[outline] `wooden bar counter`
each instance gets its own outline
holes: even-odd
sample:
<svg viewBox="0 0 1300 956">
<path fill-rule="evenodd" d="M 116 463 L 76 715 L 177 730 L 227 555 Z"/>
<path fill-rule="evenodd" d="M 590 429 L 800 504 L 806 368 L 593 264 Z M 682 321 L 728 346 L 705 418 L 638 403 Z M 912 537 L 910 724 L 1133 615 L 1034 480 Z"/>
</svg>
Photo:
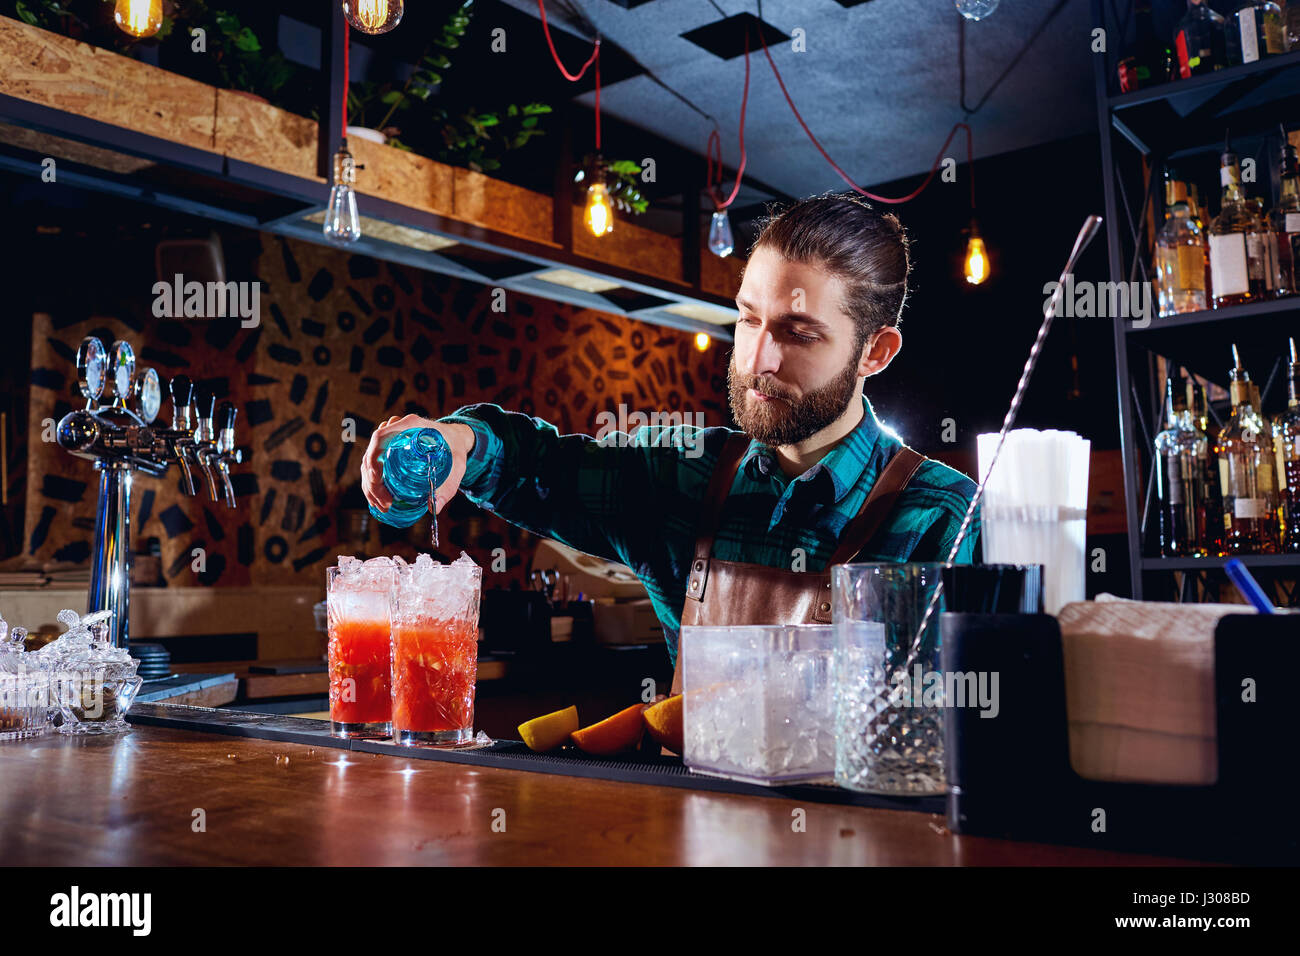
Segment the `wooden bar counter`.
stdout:
<svg viewBox="0 0 1300 956">
<path fill-rule="evenodd" d="M 138 724 L 128 734 L 99 738 L 46 737 L 0 744 L 0 864 L 9 865 L 797 865 L 1184 865 L 1188 861 L 953 835 L 938 815 L 615 782 L 392 756 Z M 793 826 L 798 807 L 807 812 L 802 833 Z"/>
</svg>

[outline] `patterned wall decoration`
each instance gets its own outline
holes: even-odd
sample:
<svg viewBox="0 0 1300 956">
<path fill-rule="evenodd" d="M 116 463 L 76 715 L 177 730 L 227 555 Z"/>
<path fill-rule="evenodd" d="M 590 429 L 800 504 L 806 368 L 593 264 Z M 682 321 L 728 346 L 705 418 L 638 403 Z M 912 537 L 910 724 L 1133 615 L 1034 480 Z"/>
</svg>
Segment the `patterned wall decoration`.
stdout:
<svg viewBox="0 0 1300 956">
<path fill-rule="evenodd" d="M 81 400 L 75 395 L 74 353 L 83 335 L 131 341 L 140 367 L 155 366 L 165 381 L 181 373 L 238 405 L 237 434 L 245 462 L 233 470 L 238 509 L 183 494 L 175 467 L 162 480 L 137 475 L 133 495 L 133 545 L 155 536 L 161 543 L 163 574 L 171 586 L 320 583 L 345 539 L 347 552 L 412 554 L 428 538 L 427 521 L 408 534 L 371 523 L 366 543 L 358 548 L 345 529 L 348 509 L 360 505 L 358 467 L 370 431 L 386 417 L 414 412 L 435 417 L 483 400 L 545 418 L 564 432 L 595 432 L 597 413 L 625 402 L 629 410 L 702 412 L 707 425 L 729 424 L 725 395 L 726 343 L 698 352 L 688 333 L 509 293 L 504 313 L 492 311 L 492 289 L 348 253 L 262 234 L 255 279 L 262 283 L 260 327 L 242 328 L 238 319 L 156 319 L 145 302 L 135 316 L 34 318 L 24 553 L 37 560 L 85 561 L 92 545 L 97 476 L 91 464 L 39 439 L 43 419 L 57 420 Z M 505 547 L 510 571 L 484 584 L 497 587 L 522 578 L 538 539 L 458 499 L 440 518 L 441 557 L 451 559 L 463 548 L 486 567 L 494 547 Z M 206 552 L 206 571 L 194 573 L 191 555 L 197 546 Z M 344 441 L 344 419 L 355 420 L 357 442 Z M 159 418 L 170 418 L 170 400 Z"/>
</svg>

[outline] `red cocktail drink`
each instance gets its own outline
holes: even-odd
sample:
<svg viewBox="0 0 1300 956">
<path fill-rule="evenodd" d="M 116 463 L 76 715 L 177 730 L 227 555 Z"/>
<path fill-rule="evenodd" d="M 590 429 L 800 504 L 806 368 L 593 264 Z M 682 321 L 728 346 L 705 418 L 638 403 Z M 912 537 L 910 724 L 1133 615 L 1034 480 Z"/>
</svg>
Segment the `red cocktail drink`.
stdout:
<svg viewBox="0 0 1300 956">
<path fill-rule="evenodd" d="M 456 745 L 472 741 L 477 654 L 477 631 L 482 570 L 465 556 L 449 565 L 435 564 L 423 554 L 414 565 L 399 567 L 397 582 L 390 595 L 390 617 L 392 621 L 392 714 L 394 735 L 398 743 Z"/>
<path fill-rule="evenodd" d="M 340 567 L 327 569 L 329 696 L 332 733 L 337 736 L 391 736 L 391 646 L 388 610 L 388 593 L 395 576 L 395 564 L 387 557 L 364 562 L 340 556 Z"/>
</svg>

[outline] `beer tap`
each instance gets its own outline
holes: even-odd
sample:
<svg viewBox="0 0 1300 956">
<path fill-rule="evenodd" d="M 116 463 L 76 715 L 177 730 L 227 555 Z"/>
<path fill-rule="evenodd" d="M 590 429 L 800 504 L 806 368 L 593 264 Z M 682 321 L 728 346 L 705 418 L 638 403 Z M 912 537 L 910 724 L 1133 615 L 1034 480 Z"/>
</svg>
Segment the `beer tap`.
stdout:
<svg viewBox="0 0 1300 956">
<path fill-rule="evenodd" d="M 213 419 L 215 403 L 215 395 L 205 389 L 196 391 L 197 420 L 194 436 L 193 456 L 203 470 L 206 477 L 211 500 L 215 502 L 219 501 L 216 483 L 216 472 L 214 468 L 214 460 L 218 453 L 216 445 Z"/>
<path fill-rule="evenodd" d="M 215 474 L 221 475 L 227 506 L 236 506 L 228 466 L 242 460 L 234 445 L 234 405 L 222 403 L 220 436 L 213 431 L 213 397 L 205 396 L 206 416 L 196 416 L 192 403 L 194 387 L 187 376 L 176 376 L 170 384 L 173 407 L 171 428 L 154 424 L 161 406 L 161 384 L 156 370 L 144 369 L 137 377 L 133 350 L 127 342 L 115 341 L 109 354 L 97 337 L 86 337 L 77 352 L 78 387 L 87 405 L 64 416 L 57 428 L 57 442 L 75 456 L 93 461 L 100 480 L 87 613 L 111 609 L 110 633 L 114 646 L 126 647 L 129 641 L 130 525 L 130 493 L 134 472 L 163 477 L 172 461 L 180 467 L 188 495 L 196 494 L 191 465 L 197 463 L 204 469 L 213 501 L 218 500 Z M 106 390 L 110 401 L 100 402 Z"/>
<path fill-rule="evenodd" d="M 196 491 L 188 458 L 192 439 L 192 427 L 190 413 L 190 403 L 192 391 L 192 382 L 187 376 L 180 375 L 173 378 L 170 383 L 173 406 L 172 431 L 178 436 L 167 443 L 169 456 L 178 463 L 186 486 L 186 493 L 191 496 L 195 495 Z"/>
<path fill-rule="evenodd" d="M 217 452 L 215 463 L 223 482 L 228 507 L 235 508 L 236 504 L 229 468 L 231 464 L 242 463 L 242 452 L 235 447 L 234 423 L 238 409 L 230 402 L 221 402 L 217 413 L 218 431 L 216 440 Z"/>
</svg>

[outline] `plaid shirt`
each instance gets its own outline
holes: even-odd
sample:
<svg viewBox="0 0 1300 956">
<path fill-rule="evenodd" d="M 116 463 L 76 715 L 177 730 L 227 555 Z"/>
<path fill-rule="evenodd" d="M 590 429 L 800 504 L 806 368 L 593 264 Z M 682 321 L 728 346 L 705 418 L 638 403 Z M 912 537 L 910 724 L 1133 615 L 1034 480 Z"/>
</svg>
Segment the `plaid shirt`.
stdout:
<svg viewBox="0 0 1300 956">
<path fill-rule="evenodd" d="M 680 618 L 705 492 L 722 445 L 735 430 L 723 427 L 651 426 L 607 434 L 602 441 L 583 434 L 561 435 L 546 421 L 484 403 L 464 407 L 439 421 L 467 424 L 477 436 L 460 488 L 472 502 L 518 526 L 590 554 L 628 565 L 644 584 L 664 630 L 670 658 L 675 665 Z M 781 470 L 772 448 L 751 439 L 722 512 L 712 554 L 716 559 L 794 569 L 798 549 L 803 549 L 803 569 L 822 572 L 846 523 L 858 512 L 885 465 L 903 444 L 897 436 L 878 422 L 864 396 L 864 417 L 859 425 L 804 474 L 790 480 Z M 938 461 L 928 460 L 921 465 L 859 561 L 945 561 L 976 486 L 971 479 Z M 979 529 L 978 513 L 956 559 L 959 564 L 973 562 Z"/>
</svg>

